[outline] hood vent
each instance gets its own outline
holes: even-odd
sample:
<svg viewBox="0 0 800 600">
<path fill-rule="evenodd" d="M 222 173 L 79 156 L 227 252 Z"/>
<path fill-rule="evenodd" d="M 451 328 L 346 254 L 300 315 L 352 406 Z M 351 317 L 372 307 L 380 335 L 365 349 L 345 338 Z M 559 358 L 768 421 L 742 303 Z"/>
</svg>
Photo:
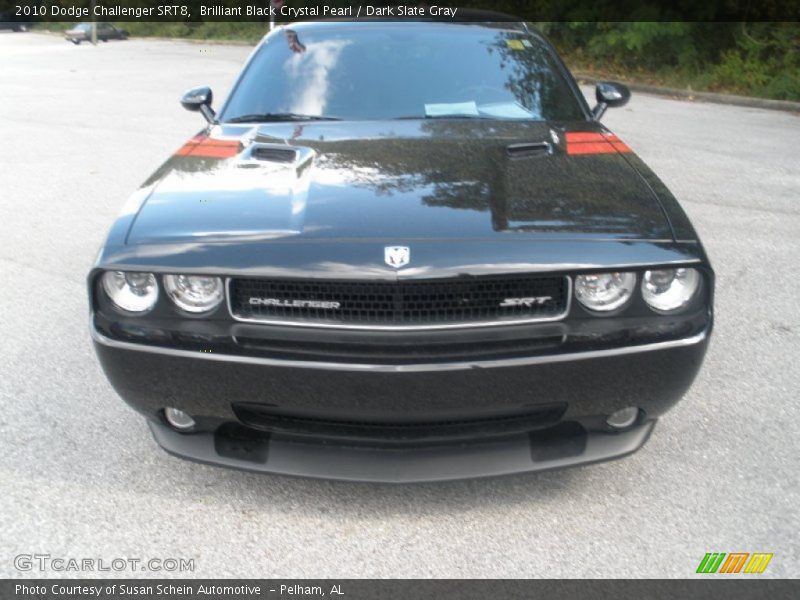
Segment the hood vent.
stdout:
<svg viewBox="0 0 800 600">
<path fill-rule="evenodd" d="M 251 159 L 280 163 L 294 163 L 299 155 L 296 149 L 274 145 L 253 145 L 251 152 Z"/>
<path fill-rule="evenodd" d="M 544 141 L 542 142 L 537 142 L 513 144 L 506 147 L 506 153 L 511 158 L 528 158 L 551 155 L 553 151 L 552 146 L 549 142 Z"/>
</svg>

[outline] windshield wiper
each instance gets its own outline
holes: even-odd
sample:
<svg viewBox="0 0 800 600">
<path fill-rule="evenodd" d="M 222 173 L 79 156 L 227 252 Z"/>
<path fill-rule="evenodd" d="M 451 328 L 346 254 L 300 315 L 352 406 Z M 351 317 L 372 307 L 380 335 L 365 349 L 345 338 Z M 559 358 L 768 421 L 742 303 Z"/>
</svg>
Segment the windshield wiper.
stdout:
<svg viewBox="0 0 800 600">
<path fill-rule="evenodd" d="M 478 115 L 462 113 L 453 113 L 451 114 L 423 115 L 414 115 L 394 117 L 395 120 L 434 119 L 494 119 L 498 118 L 486 115 Z"/>
<path fill-rule="evenodd" d="M 318 115 L 310 115 L 286 112 L 288 113 L 263 113 L 242 115 L 228 119 L 224 122 L 229 123 L 266 122 L 299 121 L 304 121 L 325 120 L 329 121 L 338 120 L 342 118 Z"/>
</svg>

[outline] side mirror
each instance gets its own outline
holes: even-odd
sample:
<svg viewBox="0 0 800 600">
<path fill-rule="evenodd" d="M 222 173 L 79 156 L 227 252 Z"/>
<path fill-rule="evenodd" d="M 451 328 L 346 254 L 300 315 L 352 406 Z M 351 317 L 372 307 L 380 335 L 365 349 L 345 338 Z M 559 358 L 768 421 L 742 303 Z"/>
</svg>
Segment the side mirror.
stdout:
<svg viewBox="0 0 800 600">
<path fill-rule="evenodd" d="M 596 86 L 595 92 L 597 104 L 592 110 L 593 118 L 599 121 L 608 107 L 619 107 L 625 105 L 629 100 L 631 95 L 629 89 L 625 85 L 615 82 L 599 82 Z"/>
<path fill-rule="evenodd" d="M 198 111 L 202 113 L 206 120 L 210 123 L 215 123 L 215 113 L 211 106 L 213 98 L 212 90 L 208 87 L 199 87 L 188 90 L 184 93 L 181 99 L 181 104 L 186 110 L 193 111 Z"/>
</svg>

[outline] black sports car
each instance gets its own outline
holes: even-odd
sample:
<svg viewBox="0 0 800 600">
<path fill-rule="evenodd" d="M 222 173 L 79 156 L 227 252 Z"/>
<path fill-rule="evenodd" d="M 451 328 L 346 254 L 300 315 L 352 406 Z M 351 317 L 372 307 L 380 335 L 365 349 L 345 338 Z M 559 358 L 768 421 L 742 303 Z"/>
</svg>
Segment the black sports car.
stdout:
<svg viewBox="0 0 800 600">
<path fill-rule="evenodd" d="M 711 332 L 714 274 L 695 231 L 674 197 L 627 145 L 598 122 L 606 108 L 626 103 L 629 90 L 614 82 L 597 85 L 597 106 L 590 109 L 563 63 L 545 39 L 522 23 L 320 22 L 275 29 L 258 45 L 220 111 L 214 112 L 209 88 L 191 89 L 181 100 L 186 109 L 201 111 L 209 123 L 144 183 L 117 219 L 89 277 L 92 338 L 103 369 L 120 396 L 147 418 L 156 440 L 170 453 L 199 461 L 260 471 L 333 478 L 398 482 L 460 478 L 539 470 L 621 457 L 643 446 L 659 417 L 683 396 L 700 368 Z"/>
</svg>

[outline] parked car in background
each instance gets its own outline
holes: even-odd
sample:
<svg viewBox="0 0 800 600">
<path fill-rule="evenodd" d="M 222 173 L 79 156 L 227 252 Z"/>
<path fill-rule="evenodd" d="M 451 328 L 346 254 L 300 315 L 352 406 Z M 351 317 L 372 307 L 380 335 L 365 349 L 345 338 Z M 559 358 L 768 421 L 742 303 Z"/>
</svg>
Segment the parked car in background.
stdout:
<svg viewBox="0 0 800 600">
<path fill-rule="evenodd" d="M 97 23 L 97 40 L 106 42 L 110 39 L 122 40 L 129 38 L 129 33 L 125 30 L 116 27 L 109 23 Z M 81 23 L 65 32 L 65 38 L 75 44 L 79 44 L 83 41 L 92 41 L 92 23 Z"/>
<path fill-rule="evenodd" d="M 10 30 L 16 32 L 23 32 L 27 31 L 30 27 L 30 22 L 0 21 L 0 30 Z M 5 17 L 8 15 L 3 15 L 1 16 Z"/>
</svg>

